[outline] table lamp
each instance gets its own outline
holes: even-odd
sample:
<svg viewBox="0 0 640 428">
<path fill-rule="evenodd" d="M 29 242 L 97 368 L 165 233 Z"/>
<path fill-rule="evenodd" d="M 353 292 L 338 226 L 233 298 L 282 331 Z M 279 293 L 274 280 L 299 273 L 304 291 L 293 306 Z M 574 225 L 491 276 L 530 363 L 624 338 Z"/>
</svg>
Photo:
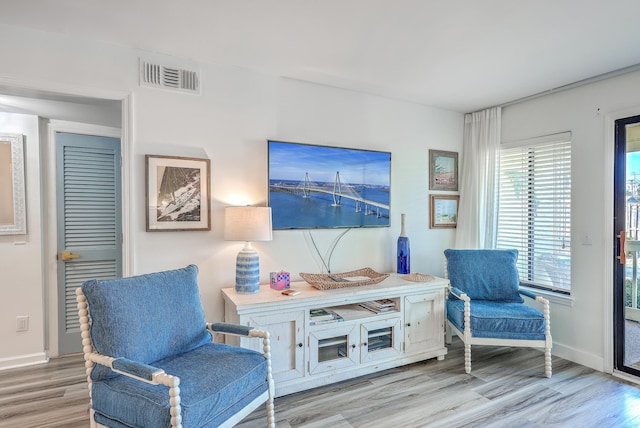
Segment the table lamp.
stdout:
<svg viewBox="0 0 640 428">
<path fill-rule="evenodd" d="M 257 293 L 260 288 L 259 282 L 260 278 L 258 253 L 252 248 L 251 241 L 272 241 L 272 219 L 270 207 L 258 207 L 244 206 L 242 207 L 225 207 L 225 224 L 224 239 L 231 241 L 245 241 L 245 246 L 238 254 L 236 261 L 236 272 L 235 289 L 238 294 L 250 294 Z"/>
</svg>

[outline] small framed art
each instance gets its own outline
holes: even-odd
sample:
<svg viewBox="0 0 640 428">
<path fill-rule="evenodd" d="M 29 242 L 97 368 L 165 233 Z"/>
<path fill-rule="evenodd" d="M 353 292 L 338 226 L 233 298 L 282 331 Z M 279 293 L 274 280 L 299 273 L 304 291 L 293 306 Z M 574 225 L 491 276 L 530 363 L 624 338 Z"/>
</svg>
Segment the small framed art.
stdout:
<svg viewBox="0 0 640 428">
<path fill-rule="evenodd" d="M 430 195 L 430 228 L 457 228 L 457 219 L 459 195 Z"/>
<path fill-rule="evenodd" d="M 439 190 L 458 191 L 458 153 L 454 152 L 435 150 L 429 150 L 429 190 Z"/>
<path fill-rule="evenodd" d="M 23 143 L 23 134 L 3 134 L 0 135 L 0 235 L 19 235 L 26 234 L 25 174 Z"/>
<path fill-rule="evenodd" d="M 168 231 L 211 230 L 210 211 L 210 159 L 204 159 L 167 156 L 145 155 L 146 184 L 146 231 Z"/>
</svg>

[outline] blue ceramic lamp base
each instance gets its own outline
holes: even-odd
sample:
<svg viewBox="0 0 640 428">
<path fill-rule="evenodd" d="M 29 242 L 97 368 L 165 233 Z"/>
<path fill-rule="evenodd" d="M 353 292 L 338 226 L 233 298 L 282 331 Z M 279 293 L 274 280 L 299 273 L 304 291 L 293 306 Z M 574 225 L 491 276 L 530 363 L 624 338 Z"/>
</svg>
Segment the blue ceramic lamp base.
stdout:
<svg viewBox="0 0 640 428">
<path fill-rule="evenodd" d="M 252 248 L 250 242 L 247 242 L 242 250 L 238 254 L 236 261 L 236 274 L 235 291 L 240 294 L 251 294 L 258 293 L 260 289 L 259 257 L 257 252 Z"/>
</svg>

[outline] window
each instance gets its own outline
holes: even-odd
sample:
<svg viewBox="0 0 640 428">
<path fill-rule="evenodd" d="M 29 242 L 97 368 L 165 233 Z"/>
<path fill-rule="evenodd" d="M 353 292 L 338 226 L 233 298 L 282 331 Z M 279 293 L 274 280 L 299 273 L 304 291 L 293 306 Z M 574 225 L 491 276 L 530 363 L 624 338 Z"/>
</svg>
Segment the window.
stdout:
<svg viewBox="0 0 640 428">
<path fill-rule="evenodd" d="M 564 133 L 506 145 L 500 149 L 497 240 L 496 244 L 497 248 L 515 248 L 519 250 L 518 267 L 521 284 L 569 294 L 571 286 L 571 133 Z"/>
</svg>

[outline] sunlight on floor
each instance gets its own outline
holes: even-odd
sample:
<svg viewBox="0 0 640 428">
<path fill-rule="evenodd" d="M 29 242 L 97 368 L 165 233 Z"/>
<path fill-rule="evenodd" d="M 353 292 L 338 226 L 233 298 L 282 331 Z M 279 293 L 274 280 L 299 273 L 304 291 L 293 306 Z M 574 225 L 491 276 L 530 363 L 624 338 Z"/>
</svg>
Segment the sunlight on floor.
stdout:
<svg viewBox="0 0 640 428">
<path fill-rule="evenodd" d="M 629 394 L 625 394 L 623 405 L 622 409 L 624 409 L 624 420 L 629 421 L 636 421 L 640 422 L 640 397 L 635 397 Z"/>
</svg>

